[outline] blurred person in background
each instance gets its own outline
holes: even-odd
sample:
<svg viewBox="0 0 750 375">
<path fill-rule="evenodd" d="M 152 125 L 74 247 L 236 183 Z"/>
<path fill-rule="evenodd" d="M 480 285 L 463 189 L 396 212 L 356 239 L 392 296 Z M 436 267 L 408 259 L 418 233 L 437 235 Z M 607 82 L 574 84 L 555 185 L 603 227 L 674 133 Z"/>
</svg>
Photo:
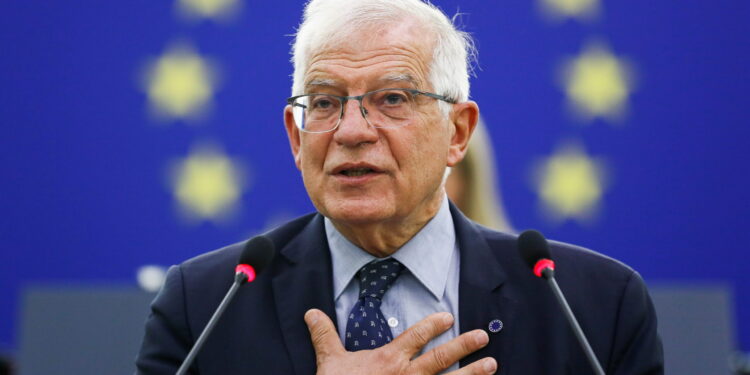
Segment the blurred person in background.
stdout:
<svg viewBox="0 0 750 375">
<path fill-rule="evenodd" d="M 505 232 L 514 232 L 503 206 L 500 191 L 496 185 L 497 171 L 495 164 L 495 155 L 492 148 L 490 135 L 482 118 L 480 117 L 463 160 L 450 170 L 445 187 L 449 198 L 468 218 L 492 229 Z"/>
</svg>

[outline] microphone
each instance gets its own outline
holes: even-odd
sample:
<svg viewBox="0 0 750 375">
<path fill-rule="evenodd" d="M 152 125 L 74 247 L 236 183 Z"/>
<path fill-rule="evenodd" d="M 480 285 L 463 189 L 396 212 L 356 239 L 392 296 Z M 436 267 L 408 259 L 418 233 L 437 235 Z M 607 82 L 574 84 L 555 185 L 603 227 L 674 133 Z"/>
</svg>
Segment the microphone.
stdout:
<svg viewBox="0 0 750 375">
<path fill-rule="evenodd" d="M 266 236 L 260 235 L 249 240 L 246 244 L 239 258 L 235 271 L 234 282 L 205 327 L 199 337 L 176 373 L 176 375 L 184 375 L 192 363 L 205 342 L 236 293 L 240 286 L 253 281 L 260 272 L 270 263 L 275 251 L 274 243 Z"/>
<path fill-rule="evenodd" d="M 518 236 L 517 244 L 521 257 L 532 270 L 536 276 L 547 280 L 568 321 L 584 351 L 589 362 L 597 375 L 605 375 L 603 370 L 579 324 L 576 319 L 556 281 L 554 275 L 555 265 L 550 254 L 548 244 L 545 238 L 540 232 L 533 230 L 526 230 Z"/>
</svg>

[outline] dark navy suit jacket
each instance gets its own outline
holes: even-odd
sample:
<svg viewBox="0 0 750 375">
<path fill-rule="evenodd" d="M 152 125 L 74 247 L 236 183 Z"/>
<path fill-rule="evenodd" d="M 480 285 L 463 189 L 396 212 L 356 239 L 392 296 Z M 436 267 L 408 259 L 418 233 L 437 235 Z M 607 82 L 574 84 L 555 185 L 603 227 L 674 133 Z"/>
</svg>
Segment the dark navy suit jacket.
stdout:
<svg viewBox="0 0 750 375">
<path fill-rule="evenodd" d="M 312 214 L 296 219 L 266 234 L 275 242 L 277 253 L 271 264 L 253 283 L 243 286 L 197 357 L 191 372 L 195 374 L 315 374 L 317 364 L 303 315 L 309 308 L 319 308 L 336 322 L 332 288 L 332 268 L 322 215 Z M 518 255 L 515 236 L 490 230 L 468 220 L 455 207 L 450 206 L 460 251 L 459 320 L 460 332 L 487 328 L 490 322 L 498 318 L 504 323 L 501 331 L 489 334 L 490 340 L 486 347 L 461 361 L 465 365 L 485 356 L 495 357 L 499 364 L 498 374 L 534 375 L 594 374 L 545 281 L 534 276 Z M 655 312 L 643 281 L 636 272 L 619 262 L 588 250 L 551 241 L 551 252 L 557 266 L 556 277 L 606 373 L 610 375 L 663 374 L 662 345 L 656 333 Z M 196 257 L 170 269 L 164 287 L 152 303 L 143 343 L 136 362 L 138 374 L 174 374 L 233 281 L 234 268 L 244 244 L 240 243 Z"/>
</svg>

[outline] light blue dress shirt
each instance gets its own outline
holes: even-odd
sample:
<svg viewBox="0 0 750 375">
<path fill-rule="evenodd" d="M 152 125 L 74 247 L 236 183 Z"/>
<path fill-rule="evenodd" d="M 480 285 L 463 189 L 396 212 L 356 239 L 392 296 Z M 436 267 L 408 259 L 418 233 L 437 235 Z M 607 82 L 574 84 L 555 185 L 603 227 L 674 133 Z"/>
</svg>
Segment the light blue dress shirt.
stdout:
<svg viewBox="0 0 750 375">
<path fill-rule="evenodd" d="M 449 341 L 459 335 L 458 292 L 460 262 L 454 227 L 447 197 L 443 197 L 443 202 L 437 214 L 410 240 L 391 256 L 404 265 L 405 269 L 384 296 L 381 308 L 395 338 L 409 327 L 435 312 L 450 312 L 455 317 L 455 323 L 450 329 L 436 338 L 423 348 L 424 352 Z M 325 229 L 331 253 L 333 274 L 333 290 L 339 335 L 343 343 L 349 312 L 358 299 L 359 286 L 354 277 L 361 267 L 377 258 L 353 244 L 338 231 L 329 219 L 325 217 Z M 457 363 L 447 370 L 454 370 L 458 368 Z"/>
</svg>

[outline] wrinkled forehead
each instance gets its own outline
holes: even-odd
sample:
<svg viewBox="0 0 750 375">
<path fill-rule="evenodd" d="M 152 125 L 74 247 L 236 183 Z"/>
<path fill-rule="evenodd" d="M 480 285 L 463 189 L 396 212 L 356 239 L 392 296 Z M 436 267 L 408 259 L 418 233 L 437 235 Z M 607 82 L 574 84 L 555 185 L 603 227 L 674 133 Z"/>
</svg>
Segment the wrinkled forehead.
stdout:
<svg viewBox="0 0 750 375">
<path fill-rule="evenodd" d="M 428 77 L 435 41 L 434 35 L 426 31 L 426 28 L 414 22 L 404 21 L 385 25 L 369 25 L 348 34 L 343 38 L 333 41 L 329 41 L 310 53 L 302 84 L 306 88 L 321 86 L 351 86 L 358 83 L 365 84 L 393 84 L 406 85 L 416 88 L 425 89 L 429 88 Z"/>
</svg>

